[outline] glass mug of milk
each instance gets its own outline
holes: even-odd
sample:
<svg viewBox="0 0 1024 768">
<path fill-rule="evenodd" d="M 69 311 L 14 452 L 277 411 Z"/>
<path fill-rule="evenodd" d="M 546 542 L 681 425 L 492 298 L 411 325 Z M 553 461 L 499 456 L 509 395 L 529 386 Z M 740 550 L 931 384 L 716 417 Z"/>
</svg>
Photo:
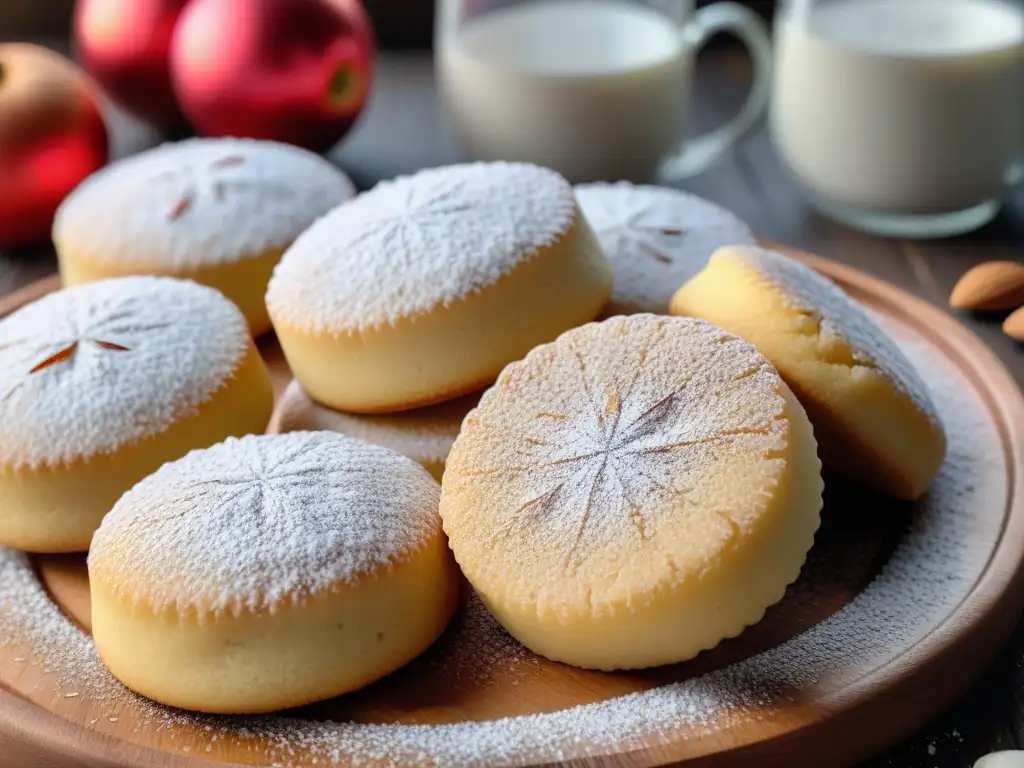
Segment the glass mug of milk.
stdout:
<svg viewBox="0 0 1024 768">
<path fill-rule="evenodd" d="M 1005 195 L 1024 173 L 1024 2 L 1020 0 L 788 0 L 777 11 L 775 35 L 776 56 L 770 122 L 774 142 L 782 158 L 806 190 L 813 205 L 829 216 L 877 234 L 913 237 L 950 236 L 985 224 L 996 214 Z"/>
<path fill-rule="evenodd" d="M 771 50 L 767 29 L 755 13 L 735 3 L 719 2 L 694 12 L 693 0 L 438 0 L 435 38 L 437 72 L 449 119 L 463 148 L 476 159 L 532 162 L 555 169 L 574 182 L 596 180 L 647 180 L 656 174 L 671 180 L 694 174 L 714 164 L 753 129 L 764 112 L 770 88 Z M 704 136 L 683 142 L 694 59 L 697 49 L 715 32 L 733 32 L 748 46 L 755 63 L 754 85 L 744 107 L 733 121 Z"/>
</svg>

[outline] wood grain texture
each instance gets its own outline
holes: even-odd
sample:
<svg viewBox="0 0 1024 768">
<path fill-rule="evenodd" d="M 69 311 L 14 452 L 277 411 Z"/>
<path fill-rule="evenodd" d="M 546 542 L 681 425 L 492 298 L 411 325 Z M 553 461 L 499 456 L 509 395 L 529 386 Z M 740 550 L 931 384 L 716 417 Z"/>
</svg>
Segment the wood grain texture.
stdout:
<svg viewBox="0 0 1024 768">
<path fill-rule="evenodd" d="M 994 452 L 1005 452 L 1006 483 L 983 490 L 976 503 L 988 510 L 967 540 L 966 555 L 981 576 L 956 597 L 957 607 L 936 622 L 932 632 L 894 654 L 880 650 L 841 682 L 822 678 L 768 705 L 744 704 L 744 711 L 730 714 L 727 731 L 684 724 L 670 731 L 671 742 L 578 761 L 587 766 L 632 766 L 681 762 L 689 768 L 782 768 L 797 764 L 841 768 L 896 739 L 966 688 L 1012 632 L 1013 615 L 1024 602 L 1024 478 L 1010 469 L 1024 465 L 1024 400 L 1008 373 L 966 329 L 926 303 L 852 269 L 803 254 L 797 254 L 867 306 L 884 315 L 905 336 L 926 342 L 953 365 L 965 386 L 978 392 L 999 432 Z M 383 681 L 357 693 L 295 711 L 294 715 L 311 719 L 379 723 L 446 723 L 554 711 L 692 678 L 722 668 L 776 646 L 828 618 L 859 594 L 890 560 L 905 531 L 910 505 L 875 495 L 837 477 L 827 477 L 823 526 L 799 580 L 759 624 L 691 662 L 657 669 L 612 674 L 566 667 L 523 652 L 491 661 L 484 652 L 468 667 L 464 610 L 443 638 L 418 660 Z M 73 693 L 42 663 L 30 666 L 20 662 L 31 650 L 10 644 L 0 649 L 0 735 L 6 734 L 15 751 L 52 768 L 74 765 L 139 767 L 143 766 L 270 765 L 278 762 L 259 738 L 211 740 L 199 724 L 171 723 L 156 729 L 136 701 L 95 698 L 87 680 L 72 684 Z M 83 556 L 34 556 L 39 580 L 65 615 L 86 632 L 91 625 L 87 576 Z M 0 316 L 58 287 L 51 277 L 0 301 Z M 273 366 L 278 389 L 290 376 L 272 337 L 262 340 L 261 350 Z M 554 763 L 552 754 L 537 754 L 532 765 Z M 303 761 L 302 749 L 289 757 Z"/>
<path fill-rule="evenodd" d="M 952 240 L 913 242 L 871 237 L 826 220 L 809 209 L 776 156 L 763 130 L 719 167 L 685 184 L 685 188 L 732 208 L 763 234 L 807 249 L 873 274 L 943 308 L 950 289 L 964 271 L 983 260 L 1024 258 L 1024 188 L 1017 189 L 996 221 L 976 234 Z M 379 81 L 368 112 L 349 140 L 333 154 L 364 188 L 382 178 L 458 159 L 437 107 L 429 55 L 423 53 L 389 54 L 382 56 Z M 1017 630 L 1010 645 L 980 682 L 955 706 L 900 745 L 863 765 L 867 768 L 969 768 L 980 755 L 999 749 L 1024 747 L 1024 625 Z M 707 128 L 737 110 L 749 81 L 749 67 L 742 53 L 721 49 L 701 58 L 696 86 L 695 130 Z M 1024 349 L 1001 334 L 998 317 L 961 315 L 960 319 L 994 351 L 1020 384 L 1024 383 Z M 53 271 L 53 255 L 47 248 L 18 254 L 0 254 L 0 291 L 8 291 Z M 153 143 L 157 138 L 144 127 L 114 116 L 115 147 L 121 156 Z M 23 752 L 9 753 L 5 742 L 3 755 L 11 754 L 11 765 L 57 765 Z M 95 761 L 66 764 L 108 765 L 101 743 L 93 753 Z"/>
</svg>

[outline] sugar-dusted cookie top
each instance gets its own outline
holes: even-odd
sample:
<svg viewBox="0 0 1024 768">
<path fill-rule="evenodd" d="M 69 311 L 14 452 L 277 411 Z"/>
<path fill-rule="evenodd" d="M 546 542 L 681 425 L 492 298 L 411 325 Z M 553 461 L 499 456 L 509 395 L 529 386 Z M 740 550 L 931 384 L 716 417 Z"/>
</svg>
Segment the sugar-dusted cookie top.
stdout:
<svg viewBox="0 0 1024 768">
<path fill-rule="evenodd" d="M 558 173 L 533 165 L 518 163 L 474 163 L 431 169 L 382 183 L 332 211 L 299 237 L 276 268 L 266 299 L 273 318 L 313 332 L 345 332 L 394 323 L 459 301 L 494 283 L 564 236 L 577 220 L 578 210 L 571 186 Z"/>
<path fill-rule="evenodd" d="M 177 270 L 222 264 L 286 248 L 298 235 L 323 214 L 354 194 L 354 187 L 345 174 L 320 156 L 294 146 L 274 142 L 231 138 L 199 138 L 166 144 L 115 163 L 86 179 L 60 206 L 54 224 L 54 239 L 97 261 Z"/>
<path fill-rule="evenodd" d="M 470 580 L 487 594 L 503 594 L 513 601 L 558 609 L 558 605 L 590 604 L 595 611 L 689 579 L 696 579 L 720 557 L 732 557 L 753 539 L 772 511 L 774 489 L 794 471 L 787 458 L 791 426 L 780 375 L 751 344 L 704 321 L 639 314 L 581 326 L 510 365 L 467 418 L 447 463 L 441 511 L 453 551 Z"/>
<path fill-rule="evenodd" d="M 90 576 L 102 580 L 108 590 L 159 609 L 173 609 L 184 615 L 269 611 L 369 577 L 404 560 L 440 534 L 437 484 L 421 466 L 397 453 L 328 432 L 296 432 L 283 435 L 251 435 L 226 441 L 167 464 L 129 491 L 105 518 L 94 538 L 89 560 Z"/>
<path fill-rule="evenodd" d="M 108 452 L 161 432 L 205 402 L 232 377 L 251 345 L 246 322 L 237 308 L 217 291 L 188 281 L 153 277 L 127 277 L 73 287 L 48 295 L 0 321 L 0 463 L 13 466 L 57 464 Z"/>
<path fill-rule="evenodd" d="M 868 486 L 907 499 L 915 499 L 924 493 L 943 461 L 947 449 L 944 431 L 925 382 L 889 335 L 874 322 L 862 306 L 828 278 L 783 253 L 752 246 L 734 246 L 716 250 L 707 267 L 677 291 L 670 304 L 672 313 L 702 318 L 749 340 L 772 362 L 806 408 L 814 427 L 823 461 Z"/>
<path fill-rule="evenodd" d="M 704 267 L 712 253 L 721 246 L 751 244 L 756 242 L 748 226 L 730 211 L 692 194 L 664 187 L 619 182 L 582 184 L 575 187 L 578 201 L 585 216 L 595 231 L 612 267 L 614 276 L 612 295 L 605 312 L 610 315 L 643 312 L 666 313 L 674 291 Z"/>
</svg>

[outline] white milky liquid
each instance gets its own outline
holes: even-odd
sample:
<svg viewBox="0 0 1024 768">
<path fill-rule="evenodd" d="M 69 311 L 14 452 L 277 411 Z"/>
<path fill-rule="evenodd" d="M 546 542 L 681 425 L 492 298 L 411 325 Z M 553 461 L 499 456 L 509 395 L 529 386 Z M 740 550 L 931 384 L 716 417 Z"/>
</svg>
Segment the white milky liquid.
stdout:
<svg viewBox="0 0 1024 768">
<path fill-rule="evenodd" d="M 880 212 L 930 214 L 963 210 L 1002 196 L 1011 166 L 1024 154 L 1024 9 L 1018 0 L 825 0 L 805 14 L 781 20 L 776 29 L 776 63 L 771 120 L 775 142 L 788 165 L 812 191 L 831 201 Z"/>
<path fill-rule="evenodd" d="M 682 136 L 692 61 L 680 29 L 660 14 L 643 6 L 609 0 L 553 0 L 515 5 L 471 19 L 451 40 L 439 42 L 438 65 L 442 88 L 454 128 L 468 152 L 476 158 L 530 161 L 556 169 L 573 181 L 601 179 L 648 180 L 664 155 Z"/>
</svg>

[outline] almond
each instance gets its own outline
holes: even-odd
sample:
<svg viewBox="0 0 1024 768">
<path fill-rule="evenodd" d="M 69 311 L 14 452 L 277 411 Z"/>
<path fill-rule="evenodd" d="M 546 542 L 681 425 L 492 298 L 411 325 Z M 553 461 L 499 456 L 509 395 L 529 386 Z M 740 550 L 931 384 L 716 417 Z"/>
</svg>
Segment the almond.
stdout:
<svg viewBox="0 0 1024 768">
<path fill-rule="evenodd" d="M 1004 322 L 1003 327 L 1004 332 L 1009 336 L 1019 341 L 1024 341 L 1024 305 L 1008 316 Z"/>
<path fill-rule="evenodd" d="M 1005 261 L 991 261 L 977 265 L 964 274 L 953 289 L 950 298 L 950 306 L 958 309 L 996 311 L 1014 309 L 1024 304 L 1024 263 Z"/>
</svg>

